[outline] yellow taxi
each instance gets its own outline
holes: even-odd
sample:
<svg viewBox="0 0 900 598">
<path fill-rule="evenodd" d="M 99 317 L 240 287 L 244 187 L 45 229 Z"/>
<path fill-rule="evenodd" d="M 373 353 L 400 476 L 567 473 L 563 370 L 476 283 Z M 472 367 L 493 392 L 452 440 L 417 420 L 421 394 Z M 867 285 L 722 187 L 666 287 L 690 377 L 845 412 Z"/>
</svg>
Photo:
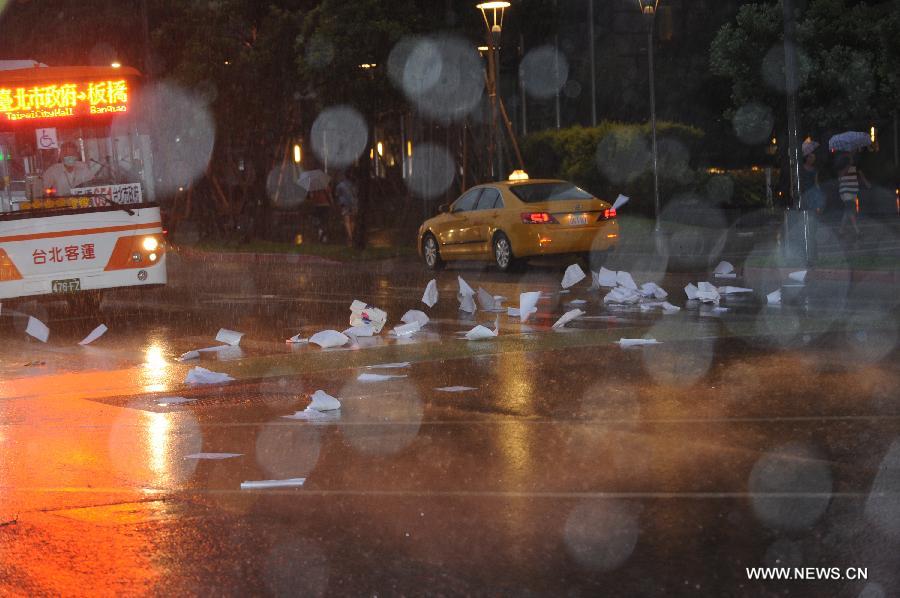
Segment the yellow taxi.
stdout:
<svg viewBox="0 0 900 598">
<path fill-rule="evenodd" d="M 450 205 L 441 206 L 441 214 L 424 222 L 418 230 L 418 247 L 420 255 L 429 269 L 438 269 L 450 260 L 490 260 L 502 271 L 506 271 L 530 257 L 563 254 L 576 254 L 588 257 L 592 254 L 603 254 L 616 246 L 619 232 L 615 211 L 610 204 L 566 181 L 549 179 L 527 179 L 487 183 L 470 188 Z"/>
</svg>

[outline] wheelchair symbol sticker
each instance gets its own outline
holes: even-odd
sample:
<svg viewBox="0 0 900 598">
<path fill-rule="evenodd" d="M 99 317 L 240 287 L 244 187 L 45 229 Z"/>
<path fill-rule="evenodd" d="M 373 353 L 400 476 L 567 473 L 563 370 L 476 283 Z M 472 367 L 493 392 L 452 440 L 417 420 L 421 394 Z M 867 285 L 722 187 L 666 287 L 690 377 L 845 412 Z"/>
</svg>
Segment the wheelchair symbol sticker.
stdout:
<svg viewBox="0 0 900 598">
<path fill-rule="evenodd" d="M 59 145 L 58 144 L 57 132 L 56 128 L 40 128 L 36 130 L 36 140 L 38 148 L 43 150 L 54 149 L 58 149 Z"/>
</svg>

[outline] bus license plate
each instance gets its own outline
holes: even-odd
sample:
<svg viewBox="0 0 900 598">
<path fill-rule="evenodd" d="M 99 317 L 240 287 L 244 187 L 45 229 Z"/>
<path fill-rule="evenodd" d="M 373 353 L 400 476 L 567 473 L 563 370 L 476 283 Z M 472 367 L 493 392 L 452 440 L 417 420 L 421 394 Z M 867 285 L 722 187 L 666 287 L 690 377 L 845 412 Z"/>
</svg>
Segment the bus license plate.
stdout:
<svg viewBox="0 0 900 598">
<path fill-rule="evenodd" d="M 80 279 L 75 279 L 53 280 L 51 286 L 52 293 L 72 293 L 80 291 Z"/>
<path fill-rule="evenodd" d="M 587 214 L 572 214 L 570 217 L 569 224 L 574 226 L 579 225 L 586 225 L 588 222 L 588 218 Z"/>
</svg>

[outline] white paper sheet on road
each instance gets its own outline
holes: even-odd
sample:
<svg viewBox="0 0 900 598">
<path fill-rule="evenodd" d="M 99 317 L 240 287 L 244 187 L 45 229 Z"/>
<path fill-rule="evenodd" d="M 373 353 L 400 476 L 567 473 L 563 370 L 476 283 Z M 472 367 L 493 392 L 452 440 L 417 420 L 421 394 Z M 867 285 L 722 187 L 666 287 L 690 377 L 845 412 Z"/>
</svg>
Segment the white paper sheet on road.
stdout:
<svg viewBox="0 0 900 598">
<path fill-rule="evenodd" d="M 218 332 L 215 338 L 216 341 L 224 343 L 231 346 L 238 346 L 244 333 L 239 332 L 227 329 L 221 328 Z"/>
<path fill-rule="evenodd" d="M 374 331 L 371 326 L 367 325 L 362 325 L 358 326 L 352 326 L 341 333 L 347 336 L 360 337 L 371 337 L 374 335 Z"/>
<path fill-rule="evenodd" d="M 282 416 L 283 418 L 288 419 L 306 421 L 319 422 L 336 421 L 340 419 L 341 415 L 340 410 L 335 410 L 323 412 L 307 407 L 305 410 L 299 411 L 289 415 Z"/>
<path fill-rule="evenodd" d="M 519 301 L 519 317 L 521 322 L 525 322 L 533 314 L 537 312 L 537 304 L 540 298 L 541 294 L 540 292 L 526 292 L 520 294 Z"/>
<path fill-rule="evenodd" d="M 359 300 L 354 300 L 350 307 L 351 314 L 349 323 L 351 327 L 361 326 L 366 325 L 371 326 L 375 334 L 379 334 L 387 321 L 387 313 L 380 309 L 369 305 Z"/>
<path fill-rule="evenodd" d="M 482 288 L 480 286 L 477 293 L 478 304 L 481 310 L 491 312 L 505 311 L 501 306 L 501 302 L 495 297 Z"/>
<path fill-rule="evenodd" d="M 46 343 L 49 337 L 49 329 L 43 322 L 32 316 L 29 316 L 25 332 L 29 335 L 44 343 Z"/>
<path fill-rule="evenodd" d="M 640 302 L 641 296 L 639 292 L 633 289 L 619 286 L 612 289 L 604 298 L 604 304 L 635 304 Z"/>
<path fill-rule="evenodd" d="M 188 398 L 177 396 L 172 397 L 163 397 L 158 400 L 156 404 L 159 406 L 166 406 L 183 404 L 193 402 L 197 399 L 193 398 Z"/>
<path fill-rule="evenodd" d="M 201 452 L 203 453 L 196 453 L 184 456 L 184 459 L 215 460 L 220 460 L 243 456 L 243 454 L 233 453 Z"/>
<path fill-rule="evenodd" d="M 363 373 L 358 376 L 357 380 L 361 382 L 377 382 L 388 381 L 394 379 L 406 378 L 408 375 L 389 375 L 383 374 Z"/>
<path fill-rule="evenodd" d="M 458 284 L 459 288 L 457 296 L 460 305 L 459 310 L 469 313 L 475 313 L 476 309 L 474 298 L 475 292 L 466 282 L 461 276 L 458 276 Z"/>
<path fill-rule="evenodd" d="M 768 294 L 767 295 L 767 303 L 771 305 L 781 304 L 781 290 L 779 289 Z"/>
<path fill-rule="evenodd" d="M 713 276 L 717 278 L 730 279 L 736 279 L 738 275 L 734 272 L 730 272 L 732 273 L 727 273 L 723 274 L 715 273 Z"/>
<path fill-rule="evenodd" d="M 465 338 L 470 341 L 477 340 L 482 340 L 492 338 L 498 336 L 499 330 L 499 320 L 495 320 L 494 329 L 492 330 L 482 325 L 477 325 L 465 334 Z"/>
<path fill-rule="evenodd" d="M 617 275 L 615 271 L 609 270 L 601 266 L 600 271 L 598 272 L 591 272 L 594 279 L 594 288 L 605 287 L 613 287 L 617 286 Z"/>
<path fill-rule="evenodd" d="M 419 310 L 409 310 L 401 317 L 401 322 L 409 324 L 415 322 L 419 322 L 421 326 L 427 325 L 430 320 L 429 316 L 423 312 Z"/>
<path fill-rule="evenodd" d="M 622 347 L 626 347 L 639 346 L 661 344 L 660 342 L 655 339 L 643 339 L 645 338 L 634 339 L 620 338 L 618 344 Z"/>
<path fill-rule="evenodd" d="M 388 363 L 373 365 L 367 365 L 366 368 L 369 369 L 396 369 L 409 367 L 411 365 L 409 361 L 405 362 L 400 362 Z"/>
<path fill-rule="evenodd" d="M 807 270 L 803 270 L 801 271 L 797 271 L 789 273 L 788 276 L 790 280 L 801 283 L 804 283 L 807 275 Z"/>
<path fill-rule="evenodd" d="M 688 283 L 684 288 L 685 294 L 689 300 L 696 300 L 697 298 L 698 288 L 692 283 Z"/>
<path fill-rule="evenodd" d="M 415 334 L 421 330 L 422 325 L 419 321 L 414 322 L 394 327 L 392 331 L 393 336 L 400 338 L 406 338 Z"/>
<path fill-rule="evenodd" d="M 587 276 L 578 264 L 572 264 L 566 270 L 560 285 L 564 289 L 568 289 L 582 280 Z"/>
<path fill-rule="evenodd" d="M 617 210 L 626 204 L 630 199 L 629 197 L 622 194 L 619 194 L 612 206 L 612 210 Z"/>
<path fill-rule="evenodd" d="M 305 344 L 309 342 L 308 338 L 302 336 L 302 333 L 297 333 L 299 334 L 293 336 L 288 339 L 286 339 L 286 343 L 295 344 Z"/>
<path fill-rule="evenodd" d="M 714 270 L 714 274 L 718 276 L 728 275 L 734 272 L 734 266 L 729 262 L 724 260 L 719 262 L 719 263 Z"/>
<path fill-rule="evenodd" d="M 181 355 L 178 359 L 180 361 L 186 361 L 200 358 L 200 353 L 211 353 L 220 352 L 234 348 L 230 345 L 218 345 L 189 351 Z"/>
<path fill-rule="evenodd" d="M 421 301 L 430 308 L 434 306 L 438 301 L 439 297 L 435 278 L 433 279 L 426 285 Z"/>
<path fill-rule="evenodd" d="M 570 305 L 583 305 L 587 304 L 587 301 L 582 299 L 577 299 L 569 302 Z"/>
<path fill-rule="evenodd" d="M 241 490 L 250 489 L 284 488 L 293 487 L 299 487 L 304 485 L 306 478 L 286 478 L 288 479 L 272 480 L 244 481 L 240 486 Z"/>
<path fill-rule="evenodd" d="M 568 323 L 580 317 L 586 313 L 579 309 L 572 309 L 564 314 L 552 325 L 552 329 L 559 329 L 563 327 Z"/>
<path fill-rule="evenodd" d="M 310 398 L 311 401 L 308 407 L 321 412 L 334 410 L 338 410 L 342 407 L 340 401 L 322 390 L 316 390 Z"/>
<path fill-rule="evenodd" d="M 436 391 L 452 393 L 466 392 L 468 391 L 479 390 L 475 387 L 461 386 L 449 386 L 445 387 L 441 387 L 435 388 Z"/>
<path fill-rule="evenodd" d="M 639 289 L 630 273 L 626 271 L 616 271 L 616 279 L 617 285 L 630 289 L 635 290 Z"/>
<path fill-rule="evenodd" d="M 202 367 L 196 366 L 187 373 L 185 380 L 185 384 L 216 384 L 235 380 L 231 376 L 223 373 L 214 372 Z"/>
<path fill-rule="evenodd" d="M 93 342 L 98 339 L 106 333 L 108 329 L 106 325 L 101 324 L 92 331 L 81 341 L 78 344 L 82 346 L 85 346 Z"/>
<path fill-rule="evenodd" d="M 690 283 L 685 288 L 685 292 L 689 300 L 697 300 L 706 303 L 713 303 L 718 304 L 720 300 L 720 295 L 717 288 L 709 282 L 699 282 L 696 286 Z"/>
<path fill-rule="evenodd" d="M 681 308 L 670 303 L 665 300 L 661 306 L 664 312 L 668 314 L 675 313 L 681 310 Z"/>
<path fill-rule="evenodd" d="M 309 338 L 310 343 L 319 345 L 322 348 L 327 348 L 343 346 L 349 342 L 349 337 L 335 330 L 326 330 L 318 332 Z"/>
<path fill-rule="evenodd" d="M 640 294 L 646 298 L 652 297 L 658 300 L 662 300 L 667 299 L 668 293 L 658 285 L 652 282 L 647 282 L 640 286 Z"/>
<path fill-rule="evenodd" d="M 727 286 L 722 286 L 717 289 L 720 295 L 736 294 L 745 293 L 752 293 L 753 289 L 743 287 Z"/>
<path fill-rule="evenodd" d="M 507 308 L 507 315 L 510 317 L 519 317 L 520 315 L 519 308 L 514 307 L 511 307 Z"/>
</svg>

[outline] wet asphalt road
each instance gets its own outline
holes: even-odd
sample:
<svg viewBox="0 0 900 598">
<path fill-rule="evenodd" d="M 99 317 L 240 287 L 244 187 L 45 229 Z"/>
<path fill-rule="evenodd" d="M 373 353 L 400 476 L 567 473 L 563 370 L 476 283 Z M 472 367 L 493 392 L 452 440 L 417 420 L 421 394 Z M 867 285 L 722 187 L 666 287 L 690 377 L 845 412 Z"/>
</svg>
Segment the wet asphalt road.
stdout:
<svg viewBox="0 0 900 598">
<path fill-rule="evenodd" d="M 439 273 L 440 302 L 431 310 L 418 301 L 429 276 L 413 261 L 263 265 L 180 260 L 173 256 L 170 287 L 141 295 L 129 291 L 110 294 L 98 316 L 79 316 L 56 304 L 4 305 L 0 328 L 0 541 L 0 594 L 319 595 L 842 595 L 891 596 L 900 592 L 896 554 L 900 535 L 900 410 L 896 287 L 811 279 L 805 306 L 766 307 L 760 299 L 779 282 L 760 274 L 726 283 L 755 288 L 756 294 L 725 299 L 722 312 L 684 302 L 683 285 L 708 276 L 663 274 L 666 266 L 646 257 L 616 265 L 633 271 L 636 281 L 657 280 L 683 310 L 675 315 L 606 306 L 584 281 L 568 294 L 557 293 L 565 262 L 541 264 L 521 274 L 504 275 L 469 266 Z M 377 337 L 340 350 L 286 345 L 289 335 L 346 327 L 353 298 L 385 308 L 391 327 L 407 309 L 423 309 L 433 318 L 424 333 L 403 342 Z M 499 338 L 470 343 L 457 335 L 478 323 L 493 324 L 495 313 L 463 317 L 455 297 L 457 274 L 516 305 L 519 292 L 544 290 L 538 313 L 525 324 L 501 314 Z M 867 567 L 868 581 L 748 581 L 746 566 Z M 306 406 L 317 388 L 342 399 L 341 417 L 321 424 L 283 418 Z M 212 345 L 220 326 L 246 333 L 240 349 L 181 364 L 175 359 L 185 351 Z M 181 383 L 195 364 L 237 378 L 224 386 L 188 387 Z M 38 316 L 51 327 L 47 346 L 29 339 L 13 310 Z M 306 477 L 302 488 L 240 490 L 241 481 Z M 588 316 L 557 332 L 549 326 L 579 298 Z M 76 342 L 102 321 L 111 330 L 94 345 L 79 348 Z M 622 349 L 613 341 L 646 336 L 663 341 L 658 346 Z M 407 376 L 374 384 L 356 381 L 363 371 Z M 225 460 L 184 459 L 198 452 L 240 453 Z M 386 371 L 365 366 L 405 361 L 410 367 Z M 457 394 L 435 390 L 453 384 L 475 388 Z"/>
</svg>

